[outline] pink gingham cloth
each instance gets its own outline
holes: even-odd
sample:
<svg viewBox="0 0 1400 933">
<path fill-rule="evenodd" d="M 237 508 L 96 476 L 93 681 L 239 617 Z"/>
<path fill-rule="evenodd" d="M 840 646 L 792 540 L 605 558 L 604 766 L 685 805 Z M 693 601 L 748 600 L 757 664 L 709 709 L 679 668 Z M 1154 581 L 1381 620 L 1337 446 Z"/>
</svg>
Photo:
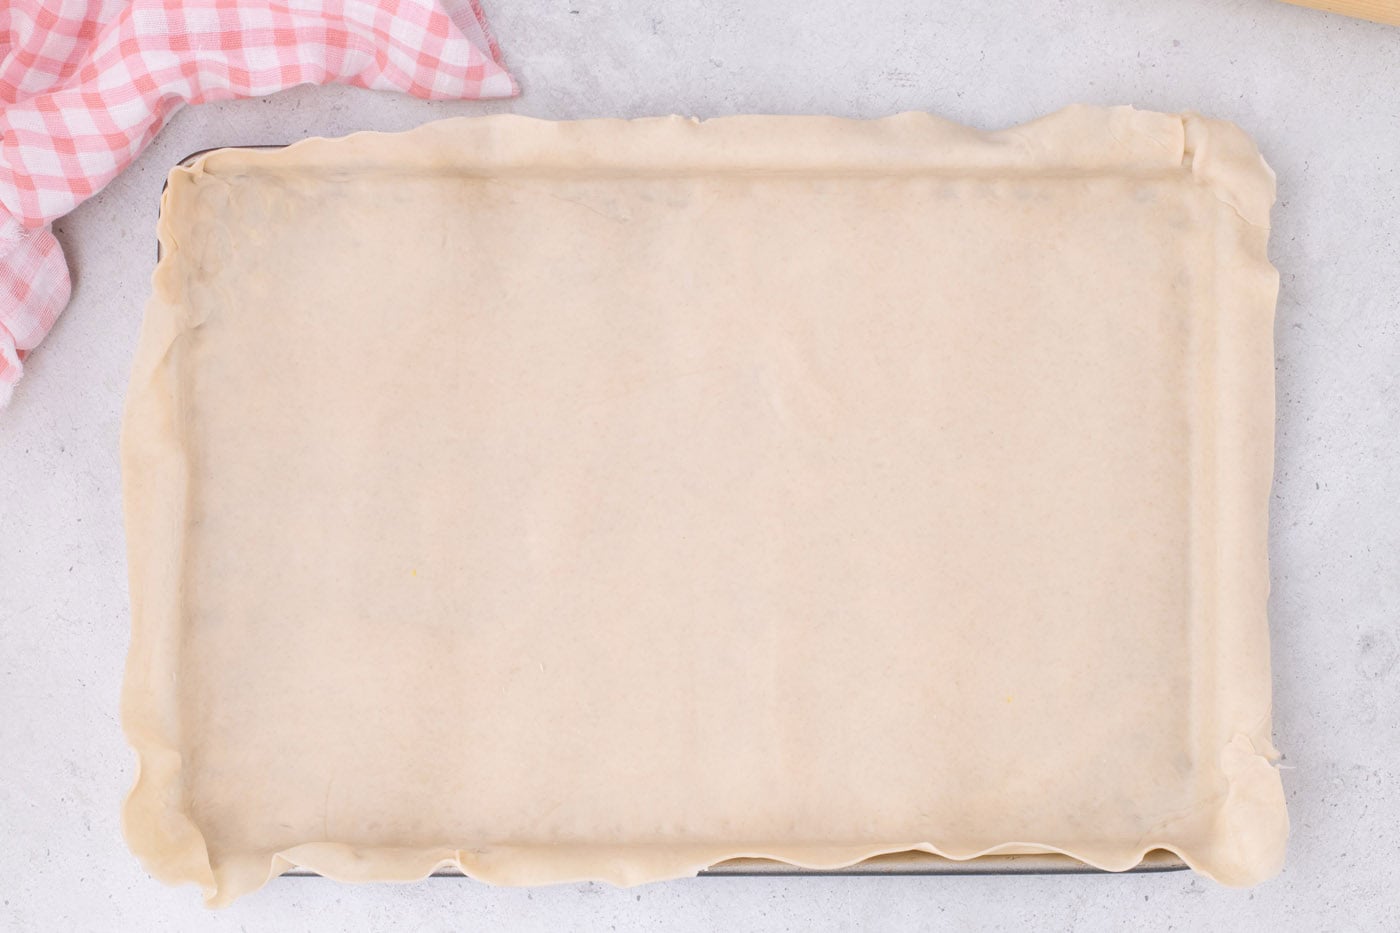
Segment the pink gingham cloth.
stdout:
<svg viewBox="0 0 1400 933">
<path fill-rule="evenodd" d="M 75 0 L 0 0 L 0 408 L 6 404 L 21 374 L 23 357 L 45 337 L 70 297 L 69 275 L 62 251 L 47 225 L 102 188 L 130 162 L 183 104 L 269 94 L 299 84 L 336 82 L 436 99 L 499 98 L 517 93 L 475 0 Z"/>
</svg>

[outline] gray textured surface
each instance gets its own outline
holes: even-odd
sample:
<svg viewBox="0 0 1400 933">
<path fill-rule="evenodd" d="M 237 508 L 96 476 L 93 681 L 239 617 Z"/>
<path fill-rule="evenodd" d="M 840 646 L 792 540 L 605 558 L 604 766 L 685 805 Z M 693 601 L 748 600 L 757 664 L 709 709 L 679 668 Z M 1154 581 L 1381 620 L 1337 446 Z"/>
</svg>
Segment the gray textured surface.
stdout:
<svg viewBox="0 0 1400 933">
<path fill-rule="evenodd" d="M 1022 926 L 1098 929 L 1400 929 L 1400 386 L 1400 31 L 1259 0 L 940 5 L 898 0 L 865 17 L 843 2 L 707 3 L 495 0 L 488 12 L 525 94 L 507 104 L 435 104 L 345 89 L 303 89 L 272 98 L 183 111 L 130 171 L 57 226 L 76 274 L 75 300 L 37 354 L 0 427 L 0 929 L 253 930 L 443 928 L 861 928 L 877 917 L 890 929 Z M 1280 178 L 1271 254 L 1283 277 L 1277 329 L 1278 449 L 1271 546 L 1277 743 L 1283 750 L 1294 831 L 1285 874 L 1251 891 L 1229 891 L 1187 874 L 1110 877 L 690 880 L 624 891 L 589 885 L 511 891 L 457 881 L 351 887 L 313 879 L 283 879 L 220 914 L 206 914 L 193 890 L 169 890 L 146 878 L 120 841 L 117 812 L 134 764 L 117 726 L 117 700 L 128 625 L 117 455 L 118 419 L 153 257 L 156 202 L 166 169 L 188 151 L 216 145 L 276 142 L 366 128 L 403 129 L 436 117 L 510 110 L 549 118 L 754 112 L 871 116 L 922 108 L 984 129 L 1013 124 L 1076 101 L 1196 110 L 1235 121 L 1255 136 Z"/>
</svg>

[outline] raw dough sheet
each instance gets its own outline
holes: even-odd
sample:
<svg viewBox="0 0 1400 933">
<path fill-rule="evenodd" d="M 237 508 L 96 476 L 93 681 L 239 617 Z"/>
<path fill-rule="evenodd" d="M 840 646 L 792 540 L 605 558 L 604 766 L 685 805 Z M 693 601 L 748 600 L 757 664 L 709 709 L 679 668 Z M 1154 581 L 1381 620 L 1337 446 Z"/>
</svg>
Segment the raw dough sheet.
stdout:
<svg viewBox="0 0 1400 933">
<path fill-rule="evenodd" d="M 800 116 L 547 123 L 508 115 L 443 121 L 404 134 L 307 141 L 276 152 L 218 151 L 172 173 L 159 221 L 162 247 L 129 394 L 122 444 L 134 623 L 123 716 L 140 767 L 124 816 L 130 846 L 159 879 L 197 883 L 221 905 L 296 864 L 342 879 L 410 879 L 452 862 L 476 878 L 514 885 L 593 879 L 629 884 L 685 875 L 730 856 L 763 856 L 821 868 L 912 848 L 963 858 L 999 851 L 1059 851 L 1116 871 L 1161 846 L 1226 884 L 1253 884 L 1279 869 L 1288 825 L 1270 737 L 1266 531 L 1272 448 L 1272 320 L 1277 278 L 1265 255 L 1274 177 L 1238 128 L 1198 117 L 1077 106 L 1018 128 L 985 134 L 918 113 L 865 122 Z"/>
</svg>

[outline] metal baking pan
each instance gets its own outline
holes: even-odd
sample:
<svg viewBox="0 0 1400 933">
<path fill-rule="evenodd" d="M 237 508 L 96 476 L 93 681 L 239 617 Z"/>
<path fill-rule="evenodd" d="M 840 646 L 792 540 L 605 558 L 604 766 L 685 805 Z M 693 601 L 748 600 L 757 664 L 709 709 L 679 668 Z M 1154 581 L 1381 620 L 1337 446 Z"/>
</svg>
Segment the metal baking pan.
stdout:
<svg viewBox="0 0 1400 933">
<path fill-rule="evenodd" d="M 774 860 L 757 858 L 737 858 L 718 863 L 698 873 L 702 877 L 749 877 L 974 875 L 1057 874 L 1113 874 L 1061 853 L 1038 853 L 987 855 L 965 860 L 957 860 L 918 851 L 875 856 L 848 867 L 836 869 L 809 869 Z M 1135 873 L 1153 873 L 1185 870 L 1189 867 L 1178 855 L 1166 850 L 1158 849 L 1147 852 L 1139 863 L 1127 871 Z M 250 146 L 205 148 L 189 154 L 177 163 L 177 167 L 187 167 L 201 156 L 218 148 L 274 150 L 285 146 L 265 144 Z M 455 868 L 443 868 L 431 873 L 434 878 L 467 878 Z M 284 873 L 283 877 L 321 877 L 308 869 L 294 868 Z M 157 262 L 161 256 L 157 242 Z"/>
<path fill-rule="evenodd" d="M 981 875 L 1050 875 L 1117 874 L 1096 868 L 1071 857 L 1057 853 L 1039 853 L 1008 855 L 988 855 L 966 860 L 956 860 L 917 851 L 875 856 L 848 867 L 836 869 L 809 869 L 774 860 L 755 858 L 737 858 L 718 863 L 698 873 L 699 877 L 757 877 Z M 1189 868 L 1175 853 L 1160 849 L 1149 851 L 1129 873 L 1155 873 L 1185 870 Z M 453 867 L 434 871 L 430 877 L 463 879 L 468 877 Z M 296 868 L 284 873 L 284 877 L 321 877 L 308 869 Z"/>
</svg>

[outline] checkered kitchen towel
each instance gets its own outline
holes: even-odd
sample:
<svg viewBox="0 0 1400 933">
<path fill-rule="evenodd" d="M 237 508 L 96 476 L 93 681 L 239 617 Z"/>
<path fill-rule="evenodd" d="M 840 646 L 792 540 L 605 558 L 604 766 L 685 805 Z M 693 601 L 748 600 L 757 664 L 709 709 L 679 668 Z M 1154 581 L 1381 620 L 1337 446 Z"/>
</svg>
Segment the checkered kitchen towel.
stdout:
<svg viewBox="0 0 1400 933">
<path fill-rule="evenodd" d="M 408 93 L 430 99 L 495 98 L 517 93 L 474 0 L 49 0 L 0 0 L 0 408 L 6 404 L 21 374 L 23 357 L 42 340 L 69 299 L 70 283 L 62 251 L 47 226 L 116 177 L 183 104 L 264 95 L 299 84 L 336 82 Z"/>
</svg>

